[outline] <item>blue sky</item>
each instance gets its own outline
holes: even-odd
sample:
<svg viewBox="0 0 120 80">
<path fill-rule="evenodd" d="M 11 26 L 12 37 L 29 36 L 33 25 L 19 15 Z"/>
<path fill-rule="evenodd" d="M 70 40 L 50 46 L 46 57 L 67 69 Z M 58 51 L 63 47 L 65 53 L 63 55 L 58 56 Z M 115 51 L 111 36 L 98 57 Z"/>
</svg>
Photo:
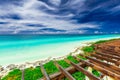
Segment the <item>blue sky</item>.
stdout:
<svg viewBox="0 0 120 80">
<path fill-rule="evenodd" d="M 0 0 L 0 34 L 94 34 L 115 33 L 120 33 L 120 0 Z"/>
</svg>

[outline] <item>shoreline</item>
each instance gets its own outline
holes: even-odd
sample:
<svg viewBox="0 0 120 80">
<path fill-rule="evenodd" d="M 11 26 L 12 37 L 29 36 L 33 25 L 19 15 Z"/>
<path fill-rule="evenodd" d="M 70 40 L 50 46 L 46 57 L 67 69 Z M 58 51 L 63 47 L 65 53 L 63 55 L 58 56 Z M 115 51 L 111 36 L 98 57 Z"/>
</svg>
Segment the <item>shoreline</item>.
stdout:
<svg viewBox="0 0 120 80">
<path fill-rule="evenodd" d="M 83 46 L 87 43 L 91 43 L 101 40 L 113 39 L 120 38 L 120 37 L 117 37 L 113 38 L 105 38 L 101 39 L 87 40 L 83 41 L 85 40 L 81 41 L 69 42 L 64 44 L 64 42 L 62 45 L 63 47 L 67 45 L 69 45 L 66 47 L 71 49 L 68 49 L 67 48 L 66 53 L 64 51 L 65 54 L 61 54 L 61 52 L 59 52 L 60 50 L 59 51 L 53 50 L 51 51 L 55 53 L 54 54 L 52 53 L 53 56 L 48 56 L 48 55 L 47 53 L 45 57 L 45 55 L 40 58 L 40 56 L 41 55 L 36 56 L 35 57 L 34 55 L 36 54 L 28 54 L 22 55 L 24 54 L 19 55 L 15 55 L 11 57 L 12 56 L 1 57 L 5 59 L 3 60 L 7 59 L 6 60 L 8 59 L 9 60 L 14 58 L 15 56 L 16 59 L 21 58 L 18 60 L 22 60 L 20 61 L 14 59 L 15 62 L 12 63 L 8 62 L 3 63 L 5 62 L 2 63 L 4 64 L 0 64 L 2 66 L 8 66 L 10 64 L 14 64 L 18 65 L 28 62 L 34 62 L 39 60 L 39 61 L 48 59 L 48 58 L 52 57 L 57 58 L 55 57 L 60 57 L 68 54 L 72 52 L 77 48 Z M 27 59 L 29 60 L 25 59 L 27 60 L 23 60 L 26 58 L 22 59 L 22 56 L 28 56 L 29 55 L 30 56 L 34 56 L 34 58 L 33 61 L 31 57 L 29 58 Z M 74 44 L 74 43 L 76 44 L 71 46 L 71 44 Z M 42 51 L 41 53 L 43 53 Z M 54 52 L 55 51 L 57 52 Z M 58 52 L 60 53 L 57 53 Z M 39 59 L 38 57 L 39 56 Z M 31 58 L 31 61 L 30 59 Z"/>
<path fill-rule="evenodd" d="M 110 36 L 106 38 L 106 36 L 102 38 L 98 36 L 97 38 L 91 37 L 89 41 L 89 37 L 88 39 L 82 39 L 84 40 L 80 39 L 80 40 L 76 38 L 76 40 L 74 41 L 65 42 L 52 44 L 44 45 L 40 45 L 36 46 L 38 45 L 32 47 L 28 45 L 24 47 L 25 46 L 21 47 L 23 46 L 19 47 L 19 46 L 13 49 L 11 48 L 10 47 L 8 51 L 7 49 L 5 50 L 3 51 L 5 52 L 1 52 L 1 54 L 0 65 L 5 66 L 7 66 L 9 64 L 22 64 L 26 62 L 33 62 L 39 60 L 44 60 L 50 57 L 58 57 L 66 55 L 71 52 L 75 50 L 78 47 L 83 46 L 81 45 L 87 42 L 94 42 L 100 40 L 111 39 L 116 38 L 120 38 L 119 36 L 114 36 L 110 37 Z M 52 56 L 49 55 L 51 54 Z"/>
<path fill-rule="evenodd" d="M 101 39 L 97 39 L 93 41 L 94 40 L 88 40 L 80 43 L 82 44 L 78 47 L 74 48 L 74 50 L 66 55 L 62 56 L 53 57 L 49 57 L 45 59 L 38 60 L 34 61 L 24 62 L 16 64 L 11 64 L 4 66 L 0 66 L 0 70 L 3 70 L 0 72 L 0 76 L 4 77 L 6 75 L 15 68 L 17 68 L 21 70 L 31 67 L 34 67 L 39 66 L 39 63 L 45 64 L 45 63 L 49 62 L 49 61 L 54 59 L 59 60 L 61 60 L 65 58 L 69 55 L 72 54 L 70 55 L 75 55 L 83 52 L 83 51 L 79 49 L 83 48 L 81 47 L 88 46 L 93 43 L 100 40 L 104 40 L 115 39 L 120 38 L 119 37 L 115 38 L 109 38 Z"/>
<path fill-rule="evenodd" d="M 71 53 L 75 52 L 77 48 L 79 48 L 90 45 L 90 44 L 100 40 L 104 40 L 115 39 L 120 38 L 118 37 L 114 38 L 110 38 L 100 39 L 91 40 L 81 41 L 77 41 L 75 42 L 80 42 L 80 45 L 73 48 L 75 49 L 72 50 L 68 53 L 65 55 L 69 55 Z M 20 63 L 9 63 L 5 65 L 0 65 L 1 66 L 5 67 L 11 64 L 21 65 L 22 64 L 29 63 L 33 63 L 39 61 L 46 61 L 47 59 L 54 58 L 58 58 L 62 56 L 62 55 L 58 56 L 50 56 L 46 58 L 37 60 L 32 60 L 31 62 L 31 60 L 24 62 L 21 61 Z"/>
<path fill-rule="evenodd" d="M 73 55 L 80 54 L 78 53 L 83 51 L 79 49 L 85 46 L 88 46 L 90 44 L 85 43 L 86 45 L 78 47 L 79 48 L 74 49 L 74 51 L 67 54 L 67 55 L 56 57 L 48 57 L 47 59 L 43 59 L 30 62 L 25 62 L 21 64 L 22 63 L 16 64 L 10 64 L 6 66 L 1 66 L 0 64 L 0 77 L 2 78 L 8 74 L 8 73 L 16 68 L 21 70 L 32 67 L 35 68 L 37 66 L 41 66 L 39 65 L 40 63 L 44 64 L 50 61 L 51 60 L 55 60 L 53 59 L 57 60 L 61 60 L 65 58 L 69 55 Z M 3 70 L 1 69 L 4 68 Z M 2 70 L 2 71 L 1 72 L 1 70 Z"/>
</svg>

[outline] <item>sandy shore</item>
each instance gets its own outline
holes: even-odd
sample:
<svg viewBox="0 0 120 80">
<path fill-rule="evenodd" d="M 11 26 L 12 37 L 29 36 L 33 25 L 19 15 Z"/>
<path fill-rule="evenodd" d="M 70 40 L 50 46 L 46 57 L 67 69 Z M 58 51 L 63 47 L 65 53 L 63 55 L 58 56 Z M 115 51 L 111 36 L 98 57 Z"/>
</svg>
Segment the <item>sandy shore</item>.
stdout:
<svg viewBox="0 0 120 80">
<path fill-rule="evenodd" d="M 67 54 L 63 56 L 57 56 L 49 57 L 45 59 L 42 59 L 34 61 L 27 62 L 23 63 L 11 64 L 3 66 L 0 66 L 0 76 L 2 77 L 6 75 L 8 74 L 6 73 L 8 73 L 14 69 L 17 68 L 21 70 L 25 69 L 26 68 L 39 66 L 40 63 L 44 64 L 50 61 L 51 60 L 56 59 L 57 60 L 61 60 L 65 58 L 69 55 L 74 55 L 84 52 L 80 50 L 83 46 L 87 46 L 91 44 L 87 42 L 83 42 L 85 43 L 80 43 L 82 44 L 78 47 L 79 46 L 76 47 L 72 50 L 70 50 L 72 51 Z"/>
</svg>

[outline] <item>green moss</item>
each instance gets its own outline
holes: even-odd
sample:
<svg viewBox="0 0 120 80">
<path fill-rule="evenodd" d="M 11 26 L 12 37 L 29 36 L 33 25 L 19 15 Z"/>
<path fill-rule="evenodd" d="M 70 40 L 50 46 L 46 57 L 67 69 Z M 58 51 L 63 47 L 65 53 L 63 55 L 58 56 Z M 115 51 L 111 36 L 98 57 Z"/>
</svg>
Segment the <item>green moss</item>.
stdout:
<svg viewBox="0 0 120 80">
<path fill-rule="evenodd" d="M 36 80 L 42 77 L 43 76 L 41 71 L 40 68 L 41 67 L 31 68 L 33 67 L 25 69 L 24 74 L 24 76 L 25 80 Z"/>
<path fill-rule="evenodd" d="M 18 69 L 14 69 L 14 70 L 8 73 L 8 75 L 1 79 L 4 80 L 21 80 L 21 78 L 22 72 Z"/>
</svg>

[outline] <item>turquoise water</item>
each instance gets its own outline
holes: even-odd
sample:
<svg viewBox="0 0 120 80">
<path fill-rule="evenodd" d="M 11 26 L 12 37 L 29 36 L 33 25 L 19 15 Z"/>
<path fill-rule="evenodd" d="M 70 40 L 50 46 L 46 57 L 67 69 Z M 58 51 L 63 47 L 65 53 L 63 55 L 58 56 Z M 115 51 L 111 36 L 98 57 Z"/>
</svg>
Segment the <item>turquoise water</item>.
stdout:
<svg viewBox="0 0 120 80">
<path fill-rule="evenodd" d="M 120 38 L 120 36 L 118 35 L 1 35 L 0 38 L 0 56 L 1 56 L 0 60 L 0 64 L 3 65 L 9 64 L 12 63 L 22 63 L 24 62 L 37 60 L 46 58 L 50 56 L 53 57 L 66 55 L 67 54 L 72 50 L 80 45 L 81 45 L 82 42 L 87 41 L 93 41 L 102 39 L 119 38 Z"/>
</svg>

